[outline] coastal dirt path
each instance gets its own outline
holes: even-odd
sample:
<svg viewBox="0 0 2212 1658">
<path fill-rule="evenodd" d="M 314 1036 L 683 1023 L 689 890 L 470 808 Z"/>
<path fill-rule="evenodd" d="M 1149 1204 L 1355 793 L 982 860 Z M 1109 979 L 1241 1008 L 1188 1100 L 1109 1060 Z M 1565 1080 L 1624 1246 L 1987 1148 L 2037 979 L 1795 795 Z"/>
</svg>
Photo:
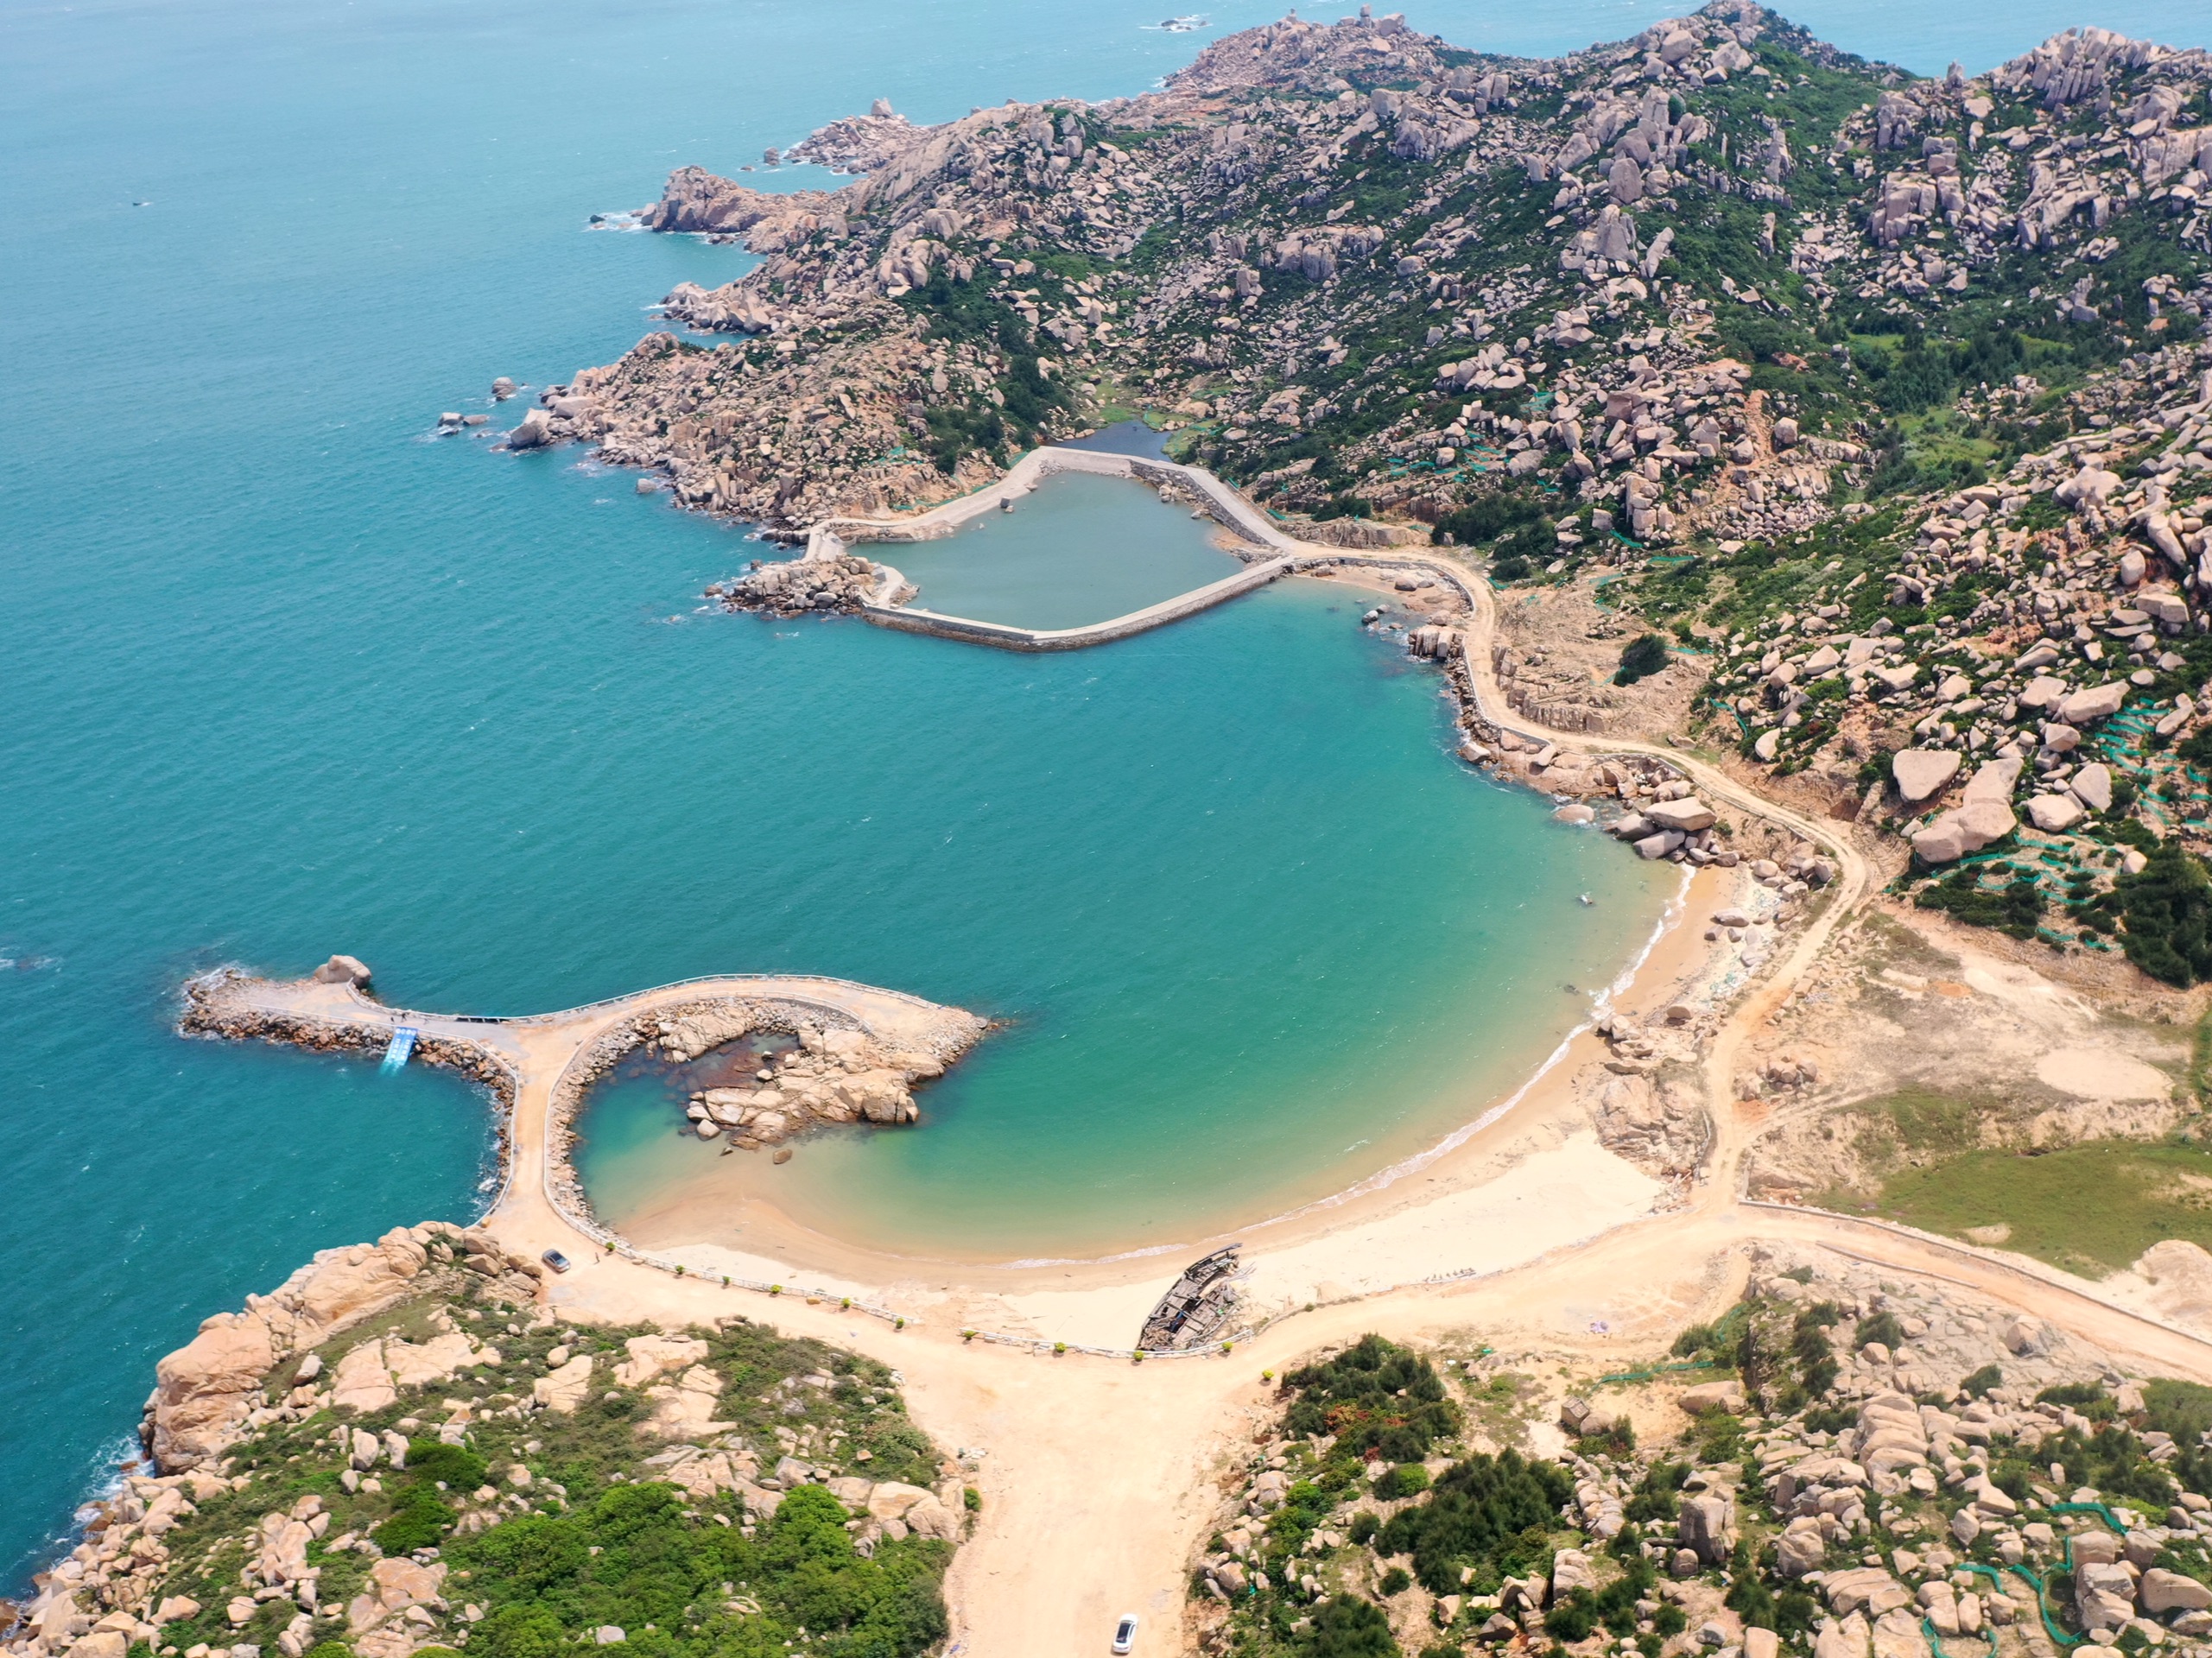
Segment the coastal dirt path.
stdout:
<svg viewBox="0 0 2212 1658">
<path fill-rule="evenodd" d="M 239 980 L 231 993 L 268 1015 L 387 1032 L 400 1022 L 493 1055 L 515 1078 L 508 1182 L 485 1225 L 517 1254 L 560 1248 L 576 1265 L 547 1281 L 548 1299 L 569 1317 L 684 1323 L 740 1314 L 870 1353 L 901 1370 L 914 1419 L 963 1460 L 983 1505 L 947 1585 L 960 1658 L 1022 1658 L 1104 1650 L 1115 1617 L 1133 1611 L 1144 1619 L 1140 1653 L 1184 1651 L 1182 1607 L 1189 1560 L 1220 1502 L 1216 1482 L 1240 1465 L 1270 1413 L 1262 1374 L 1372 1329 L 1399 1341 L 1467 1334 L 1608 1360 L 1648 1355 L 1689 1319 L 1709 1315 L 1740 1292 L 1748 1246 L 1765 1239 L 1815 1247 L 1911 1277 L 1944 1281 L 2063 1328 L 2145 1372 L 2212 1381 L 2212 1342 L 2116 1303 L 2085 1281 L 1879 1223 L 1744 1200 L 1741 1167 L 1756 1124 L 1734 1099 L 1736 1060 L 1873 888 L 1869 862 L 1843 833 L 1766 801 L 1710 765 L 1671 747 L 1550 731 L 1515 719 L 1487 666 L 1496 617 L 1486 586 L 1446 562 L 1409 556 L 1362 560 L 1334 548 L 1298 547 L 1316 560 L 1420 566 L 1459 588 L 1470 606 L 1464 649 L 1474 712 L 1491 724 L 1573 750 L 1657 755 L 1695 783 L 1706 802 L 1765 817 L 1825 850 L 1838 873 L 1793 947 L 1732 1010 L 1711 1043 L 1706 1067 L 1714 1141 L 1688 1202 L 1486 1276 L 1402 1288 L 1280 1319 L 1229 1356 L 1115 1360 L 967 1340 L 951 1325 L 891 1321 L 799 1293 L 775 1299 L 670 1272 L 611 1247 L 590 1218 L 571 1213 L 551 1187 L 554 1115 L 562 1079 L 580 1054 L 628 1018 L 723 995 L 830 1006 L 884 1034 L 944 1012 L 915 998 L 834 980 L 744 977 L 697 981 L 541 1017 L 487 1022 L 389 1010 L 347 986 Z M 1131 1277 L 1157 1277 L 1157 1264 L 1131 1262 Z M 1227 486 L 1199 473 L 1212 497 Z"/>
</svg>

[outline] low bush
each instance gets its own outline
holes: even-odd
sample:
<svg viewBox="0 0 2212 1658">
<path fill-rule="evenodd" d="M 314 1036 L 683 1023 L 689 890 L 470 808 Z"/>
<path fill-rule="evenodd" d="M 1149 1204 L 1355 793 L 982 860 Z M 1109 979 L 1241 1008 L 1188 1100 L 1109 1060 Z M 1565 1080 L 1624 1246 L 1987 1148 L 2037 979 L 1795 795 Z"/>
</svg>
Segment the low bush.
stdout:
<svg viewBox="0 0 2212 1658">
<path fill-rule="evenodd" d="M 1339 1595 L 1316 1607 L 1298 1649 L 1301 1658 L 1399 1658 L 1401 1650 L 1391 1632 L 1389 1623 L 1379 1608 L 1357 1596 Z"/>
<path fill-rule="evenodd" d="M 1422 1463 L 1396 1464 L 1374 1482 L 1374 1493 L 1379 1499 L 1387 1501 L 1415 1496 L 1429 1488 L 1430 1481 L 1427 1469 Z"/>
<path fill-rule="evenodd" d="M 1285 1418 L 1286 1431 L 1293 1436 L 1334 1434 L 1339 1448 L 1362 1454 L 1371 1451 L 1392 1462 L 1420 1462 L 1437 1440 L 1457 1433 L 1461 1420 L 1458 1408 L 1446 1398 L 1443 1385 L 1430 1361 L 1371 1333 L 1353 1347 L 1328 1360 L 1289 1373 L 1281 1385 L 1296 1396 Z"/>
<path fill-rule="evenodd" d="M 1412 1555 L 1417 1578 L 1435 1594 L 1459 1589 L 1464 1568 L 1485 1562 L 1504 1576 L 1548 1565 L 1550 1549 L 1544 1529 L 1572 1493 L 1572 1479 L 1550 1462 L 1529 1460 L 1510 1449 L 1498 1457 L 1477 1453 L 1442 1473 L 1425 1502 L 1398 1512 L 1380 1529 L 1376 1546 L 1379 1554 Z"/>
<path fill-rule="evenodd" d="M 1656 633 L 1647 633 L 1632 641 L 1623 649 L 1613 682 L 1617 686 L 1629 686 L 1664 668 L 1670 658 L 1665 636 Z"/>
</svg>

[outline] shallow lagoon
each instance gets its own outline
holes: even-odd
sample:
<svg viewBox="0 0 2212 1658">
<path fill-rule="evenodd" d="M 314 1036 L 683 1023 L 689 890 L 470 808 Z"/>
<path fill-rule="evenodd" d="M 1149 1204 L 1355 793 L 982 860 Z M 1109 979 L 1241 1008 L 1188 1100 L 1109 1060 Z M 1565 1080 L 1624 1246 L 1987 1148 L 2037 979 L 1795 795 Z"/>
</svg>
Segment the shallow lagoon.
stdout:
<svg viewBox="0 0 2212 1658">
<path fill-rule="evenodd" d="M 1033 629 L 1061 629 L 1101 622 L 1131 612 L 1238 573 L 1243 562 L 1214 542 L 1226 534 L 1209 518 L 1193 519 L 1189 509 L 1164 503 L 1141 482 L 1065 472 L 1049 478 L 1007 512 L 986 513 L 944 540 L 855 549 L 892 564 L 921 590 L 911 605 L 939 613 Z"/>
</svg>

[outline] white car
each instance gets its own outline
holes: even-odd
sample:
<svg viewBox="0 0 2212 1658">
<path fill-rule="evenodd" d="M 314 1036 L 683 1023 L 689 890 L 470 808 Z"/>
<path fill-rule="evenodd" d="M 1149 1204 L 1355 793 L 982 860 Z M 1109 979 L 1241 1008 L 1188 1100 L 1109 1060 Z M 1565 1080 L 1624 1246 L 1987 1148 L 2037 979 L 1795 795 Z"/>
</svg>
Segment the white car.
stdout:
<svg viewBox="0 0 2212 1658">
<path fill-rule="evenodd" d="M 1125 1614 L 1117 1622 L 1110 1651 L 1116 1655 L 1127 1655 L 1132 1651 L 1139 1620 L 1136 1614 Z"/>
</svg>

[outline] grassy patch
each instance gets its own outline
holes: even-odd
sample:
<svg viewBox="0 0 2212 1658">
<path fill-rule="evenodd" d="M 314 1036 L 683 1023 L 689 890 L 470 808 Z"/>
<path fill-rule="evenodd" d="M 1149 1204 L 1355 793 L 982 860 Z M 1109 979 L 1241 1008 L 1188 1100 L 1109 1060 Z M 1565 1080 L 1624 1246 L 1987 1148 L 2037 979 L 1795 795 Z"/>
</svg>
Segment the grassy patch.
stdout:
<svg viewBox="0 0 2212 1658">
<path fill-rule="evenodd" d="M 2007 1246 L 2067 1269 L 2097 1277 L 2126 1267 L 2153 1243 L 2175 1237 L 2212 1247 L 2212 1154 L 2190 1146 L 2108 1140 L 2037 1155 L 1978 1149 L 1930 1167 L 1905 1169 L 1886 1181 L 1872 1208 L 1884 1217 L 1949 1236 L 1962 1236 L 1969 1229 L 2002 1225 L 2012 1228 Z M 1846 1208 L 1862 1208 L 1865 1199 L 1841 1193 L 1822 1200 Z"/>
<path fill-rule="evenodd" d="M 1900 1143 L 1909 1150 L 1966 1151 L 1977 1146 L 1979 1123 L 1984 1108 L 1976 1103 L 1916 1089 L 1907 1089 L 1859 1105 L 1859 1111 L 1887 1117 L 1895 1126 Z"/>
</svg>

